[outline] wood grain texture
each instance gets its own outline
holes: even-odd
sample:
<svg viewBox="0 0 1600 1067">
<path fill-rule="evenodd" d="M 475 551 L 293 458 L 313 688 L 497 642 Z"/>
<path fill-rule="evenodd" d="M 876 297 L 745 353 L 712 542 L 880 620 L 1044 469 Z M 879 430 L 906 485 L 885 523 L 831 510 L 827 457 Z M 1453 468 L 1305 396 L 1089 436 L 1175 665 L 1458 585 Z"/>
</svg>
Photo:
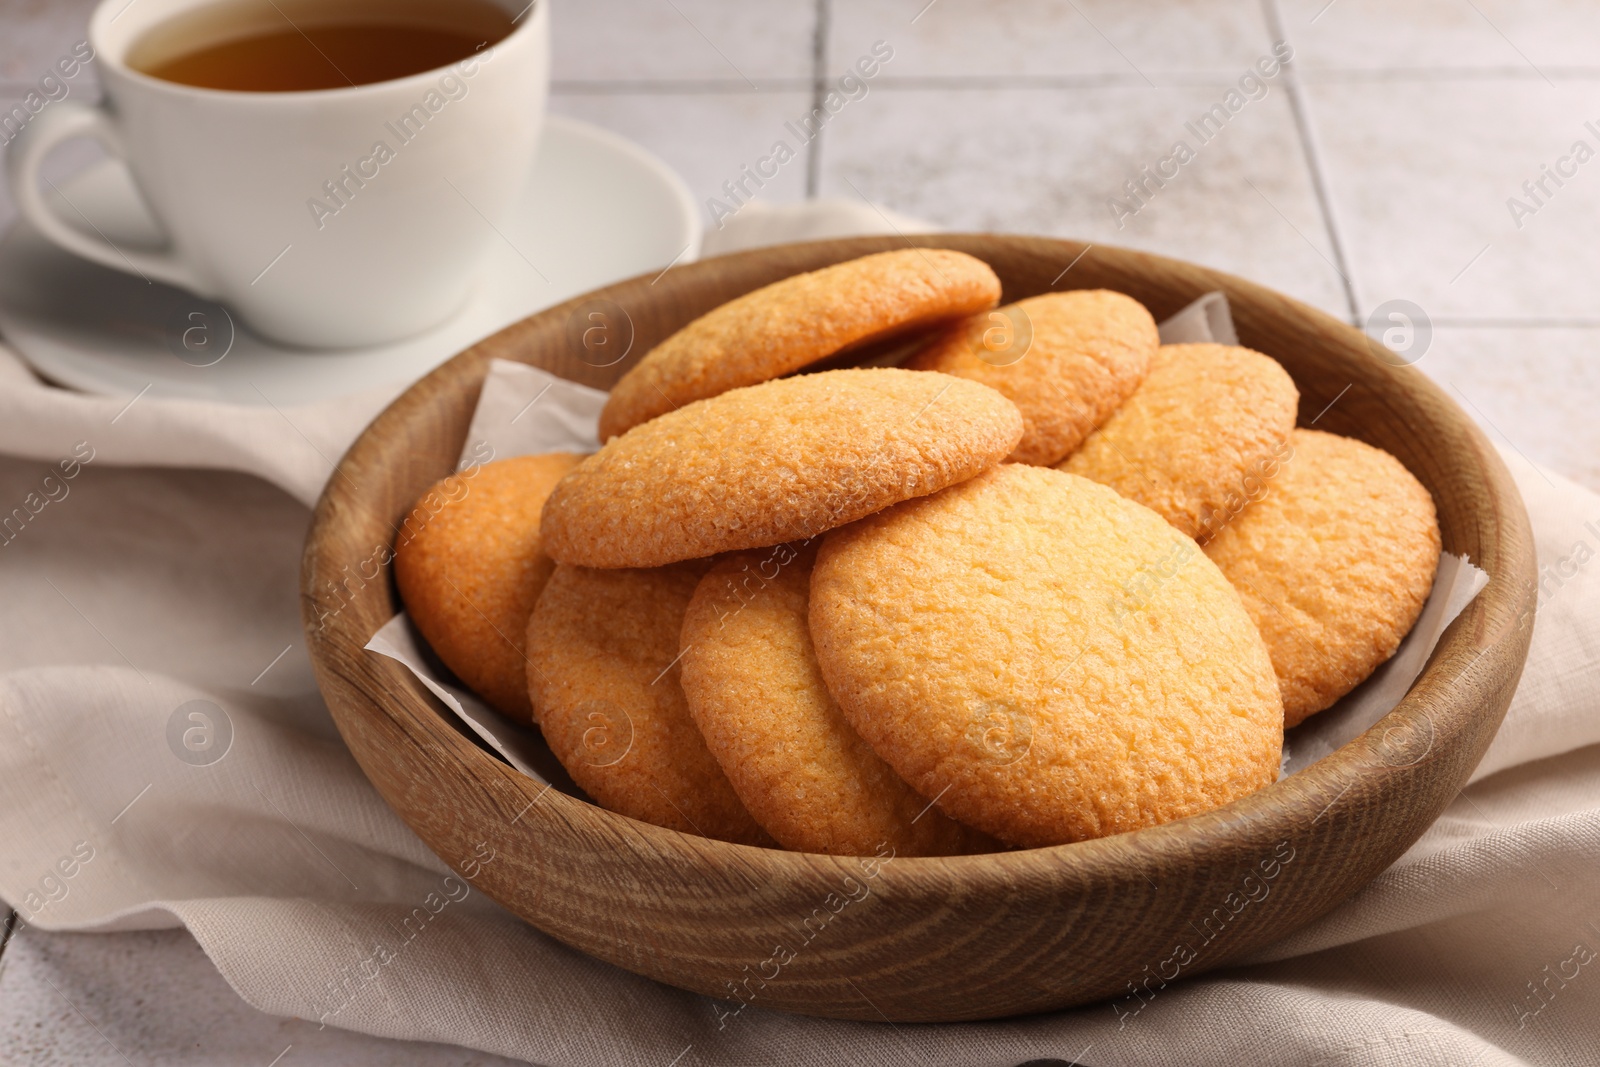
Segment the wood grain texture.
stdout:
<svg viewBox="0 0 1600 1067">
<path fill-rule="evenodd" d="M 1412 844 L 1463 786 L 1501 722 L 1526 658 L 1536 594 L 1534 553 L 1525 511 L 1505 467 L 1469 418 L 1419 372 L 1382 361 L 1360 332 L 1279 294 L 1230 276 L 1156 256 L 1096 246 L 1063 275 L 1085 246 L 1071 241 L 987 235 L 928 235 L 911 243 L 968 251 L 994 266 L 1010 301 L 1058 288 L 1111 288 L 1135 296 L 1161 320 L 1204 292 L 1221 288 L 1231 300 L 1242 343 L 1277 357 L 1302 394 L 1301 424 L 1358 437 L 1396 454 L 1434 494 L 1446 550 L 1465 554 L 1490 574 L 1490 584 L 1446 632 L 1423 675 L 1400 706 L 1365 735 L 1303 772 L 1213 813 L 1135 833 L 1060 847 L 980 856 L 894 859 L 866 872 L 859 860 L 728 845 L 635 822 L 523 777 L 476 745 L 404 667 L 361 646 L 399 608 L 384 552 L 416 496 L 453 467 L 491 357 L 527 362 L 605 388 L 627 367 L 589 365 L 568 323 L 603 299 L 626 312 L 634 333 L 630 360 L 714 305 L 780 277 L 907 243 L 890 237 L 835 240 L 763 249 L 674 268 L 656 280 L 638 277 L 524 320 L 464 352 L 404 393 L 350 448 L 317 507 L 303 560 L 302 607 L 318 681 L 347 744 L 382 795 L 435 852 L 460 871 L 481 842 L 498 852 L 473 883 L 526 920 L 572 946 L 646 976 L 730 1001 L 707 1015 L 749 1004 L 857 1020 L 942 1021 L 1003 1017 L 1118 997 L 1220 966 L 1315 919 L 1353 894 Z"/>
</svg>

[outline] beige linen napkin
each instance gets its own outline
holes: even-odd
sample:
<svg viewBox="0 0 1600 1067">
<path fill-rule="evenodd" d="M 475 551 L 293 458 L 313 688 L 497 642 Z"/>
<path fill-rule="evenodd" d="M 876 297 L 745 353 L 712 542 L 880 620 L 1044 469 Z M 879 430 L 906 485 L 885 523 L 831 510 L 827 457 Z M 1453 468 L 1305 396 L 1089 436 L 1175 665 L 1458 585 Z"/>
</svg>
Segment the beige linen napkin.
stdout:
<svg viewBox="0 0 1600 1067">
<path fill-rule="evenodd" d="M 1029 1019 L 945 1027 L 841 1023 L 748 1010 L 719 1027 L 714 1002 L 638 978 L 580 955 L 509 916 L 429 853 L 375 795 L 338 739 L 313 683 L 300 632 L 295 582 L 314 458 L 334 460 L 351 432 L 297 425 L 276 441 L 304 433 L 318 444 L 287 464 L 232 409 L 197 406 L 188 422 L 140 424 L 139 447 L 116 443 L 145 397 L 115 423 L 108 403 L 26 383 L 0 389 L 0 452 L 28 459 L 0 458 L 0 515 L 54 483 L 51 499 L 0 550 L 0 896 L 43 930 L 103 930 L 185 925 L 244 999 L 263 1010 L 386 1036 L 453 1042 L 546 1064 L 921 1063 L 1015 1064 L 1045 1056 L 1100 1065 L 1226 1063 L 1591 1063 L 1600 1025 L 1600 746 L 1600 628 L 1599 497 L 1508 454 L 1534 523 L 1545 581 L 1527 671 L 1502 731 L 1473 785 L 1406 856 L 1348 904 L 1242 966 L 1168 987 L 1135 1013 L 1105 1004 Z M 122 463 L 263 470 L 268 479 L 217 470 L 142 469 Z M 73 449 L 92 440 L 92 460 Z"/>
<path fill-rule="evenodd" d="M 354 438 L 402 389 L 387 387 L 302 407 L 244 406 L 132 394 L 126 397 L 92 396 L 58 388 L 41 380 L 16 353 L 0 344 L 0 454 L 54 463 L 83 446 L 94 450 L 96 463 L 121 466 L 154 466 L 245 471 L 279 486 L 307 506 L 313 506 L 335 463 Z"/>
</svg>

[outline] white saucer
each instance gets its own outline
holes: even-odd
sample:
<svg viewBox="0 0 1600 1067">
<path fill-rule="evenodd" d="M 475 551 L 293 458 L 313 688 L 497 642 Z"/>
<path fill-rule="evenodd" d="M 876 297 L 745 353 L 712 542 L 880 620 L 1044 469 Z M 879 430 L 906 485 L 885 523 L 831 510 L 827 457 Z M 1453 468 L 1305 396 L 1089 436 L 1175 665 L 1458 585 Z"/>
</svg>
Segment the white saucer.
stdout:
<svg viewBox="0 0 1600 1067">
<path fill-rule="evenodd" d="M 255 404 L 302 404 L 416 379 L 463 348 L 523 317 L 590 289 L 696 258 L 700 242 L 699 210 L 685 185 L 667 166 L 631 142 L 585 123 L 550 116 L 525 196 L 507 218 L 493 222 L 499 232 L 475 293 L 455 317 L 426 334 L 376 348 L 322 351 L 284 347 L 248 332 L 211 304 L 188 293 L 98 266 L 59 250 L 20 219 L 0 243 L 0 333 L 43 375 L 61 384 L 95 393 L 130 396 L 148 388 L 150 395 Z M 64 219 L 76 219 L 78 210 L 114 243 L 140 246 L 156 244 L 160 236 L 122 165 L 104 160 L 62 184 L 71 207 L 56 201 Z M 192 334 L 188 351 L 181 340 L 189 323 L 206 331 Z M 234 335 L 223 359 L 200 367 L 223 349 L 230 329 Z"/>
</svg>

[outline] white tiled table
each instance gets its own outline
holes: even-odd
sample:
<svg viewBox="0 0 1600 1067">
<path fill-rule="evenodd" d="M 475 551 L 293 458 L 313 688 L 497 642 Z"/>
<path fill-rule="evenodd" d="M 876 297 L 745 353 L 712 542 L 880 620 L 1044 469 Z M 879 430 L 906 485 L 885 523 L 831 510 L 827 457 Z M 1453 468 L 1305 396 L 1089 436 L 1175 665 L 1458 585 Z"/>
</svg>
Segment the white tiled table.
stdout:
<svg viewBox="0 0 1600 1067">
<path fill-rule="evenodd" d="M 1357 323 L 1391 298 L 1415 301 L 1433 321 L 1433 342 L 1419 363 L 1483 421 L 1491 436 L 1592 487 L 1600 488 L 1600 358 L 1599 158 L 1585 166 L 1518 228 L 1505 202 L 1580 139 L 1600 148 L 1583 123 L 1600 115 L 1600 7 L 1577 0 L 1214 0 L 1132 5 L 1109 0 L 876 0 L 749 3 L 715 0 L 556 0 L 554 110 L 611 128 L 646 145 L 681 172 L 702 202 L 770 148 L 844 69 L 882 40 L 895 55 L 815 141 L 760 192 L 766 200 L 859 196 L 946 227 L 1054 234 L 1159 251 L 1240 273 Z M 26 930 L 0 955 L 0 1062 L 96 1064 L 477 1064 L 503 1061 L 458 1049 L 380 1041 L 257 1014 L 237 999 L 185 934 L 45 935 Z M 1106 206 L 1128 178 L 1167 155 L 1184 130 L 1282 37 L 1293 43 L 1296 58 L 1122 228 Z M 82 35 L 90 0 L 0 0 L 0 101 L 8 106 Z M 58 166 L 66 171 L 87 157 L 66 150 Z M 93 93 L 92 78 L 79 78 L 74 94 Z M 13 214 L 0 195 L 0 225 Z"/>
</svg>

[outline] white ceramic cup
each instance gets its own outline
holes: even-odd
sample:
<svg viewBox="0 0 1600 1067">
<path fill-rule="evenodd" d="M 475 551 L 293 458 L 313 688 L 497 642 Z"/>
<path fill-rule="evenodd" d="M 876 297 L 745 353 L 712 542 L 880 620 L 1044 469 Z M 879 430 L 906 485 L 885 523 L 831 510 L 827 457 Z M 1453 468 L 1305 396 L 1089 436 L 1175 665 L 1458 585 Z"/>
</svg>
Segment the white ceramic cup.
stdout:
<svg viewBox="0 0 1600 1067">
<path fill-rule="evenodd" d="M 147 34 L 180 13 L 207 6 L 226 12 L 229 28 L 315 24 L 321 0 L 103 0 L 90 20 L 89 36 L 107 98 L 100 107 L 59 100 L 42 109 L 9 147 L 6 163 L 11 192 L 22 215 L 49 240 L 86 259 L 225 302 L 256 332 L 286 343 L 317 348 L 372 345 L 415 334 L 448 318 L 470 295 L 478 266 L 509 206 L 525 187 L 542 122 L 549 81 L 548 0 L 539 0 L 519 18 L 511 35 L 452 67 L 361 86 L 299 92 L 241 92 L 197 88 L 153 78 L 128 66 L 129 51 L 151 47 Z M 55 211 L 39 186 L 39 166 L 53 146 L 76 137 L 92 138 L 125 163 L 169 242 L 162 248 L 118 247 L 83 221 Z M 390 19 L 407 11 L 439 11 L 438 0 L 363 0 Z M 527 0 L 493 0 L 515 16 Z"/>
</svg>

